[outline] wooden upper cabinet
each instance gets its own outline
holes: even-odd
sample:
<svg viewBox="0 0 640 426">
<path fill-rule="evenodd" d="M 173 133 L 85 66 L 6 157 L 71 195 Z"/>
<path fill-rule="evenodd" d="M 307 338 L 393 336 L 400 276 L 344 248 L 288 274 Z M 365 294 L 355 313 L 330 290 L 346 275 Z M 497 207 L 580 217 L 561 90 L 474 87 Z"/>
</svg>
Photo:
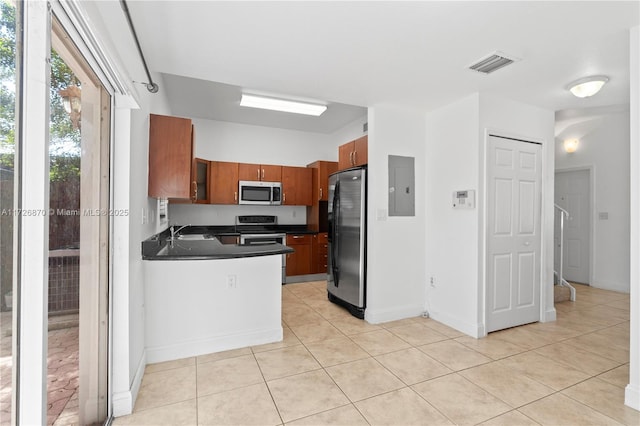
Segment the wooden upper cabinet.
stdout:
<svg viewBox="0 0 640 426">
<path fill-rule="evenodd" d="M 274 165 L 267 165 L 244 163 L 239 163 L 238 165 L 239 173 L 238 171 L 239 180 L 252 181 L 280 182 L 282 178 L 282 166 Z"/>
<path fill-rule="evenodd" d="M 354 147 L 353 141 L 342 145 L 338 149 L 339 158 L 338 165 L 338 169 L 341 170 L 347 169 L 353 166 L 352 159 Z"/>
<path fill-rule="evenodd" d="M 311 206 L 313 201 L 312 192 L 312 169 L 303 167 L 296 167 L 282 166 L 282 205 L 304 205 Z"/>
<path fill-rule="evenodd" d="M 238 204 L 238 195 L 239 167 L 238 163 L 232 162 L 228 162 L 210 161 L 210 168 L 209 202 L 213 204 Z"/>
<path fill-rule="evenodd" d="M 210 167 L 210 161 L 195 157 L 192 169 L 192 184 L 193 186 L 195 181 L 195 191 L 193 199 L 193 203 L 204 204 L 209 203 L 210 187 L 210 175 L 209 171 Z"/>
<path fill-rule="evenodd" d="M 283 167 L 276 165 L 261 165 L 261 180 L 269 182 L 281 182 L 282 178 L 282 171 Z"/>
<path fill-rule="evenodd" d="M 313 170 L 312 177 L 312 199 L 320 201 L 328 201 L 328 176 L 338 170 L 338 162 L 321 161 L 317 161 L 306 166 Z"/>
<path fill-rule="evenodd" d="M 354 166 L 358 166 L 368 164 L 368 136 L 366 135 L 359 138 L 354 141 Z"/>
<path fill-rule="evenodd" d="M 196 185 L 192 178 L 193 156 L 193 127 L 190 119 L 150 114 L 150 120 L 149 137 L 148 196 L 158 198 L 191 199 L 195 194 Z"/>
<path fill-rule="evenodd" d="M 368 164 L 368 136 L 366 135 L 347 143 L 339 147 L 339 160 L 338 169 L 342 170 L 358 166 Z"/>
</svg>

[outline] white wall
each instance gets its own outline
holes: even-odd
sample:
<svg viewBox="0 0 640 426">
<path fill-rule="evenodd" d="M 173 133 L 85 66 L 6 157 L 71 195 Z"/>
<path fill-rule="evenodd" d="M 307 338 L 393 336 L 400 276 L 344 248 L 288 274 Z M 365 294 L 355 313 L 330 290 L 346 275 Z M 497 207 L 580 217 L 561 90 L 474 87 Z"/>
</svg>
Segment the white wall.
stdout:
<svg viewBox="0 0 640 426">
<path fill-rule="evenodd" d="M 630 266 L 630 369 L 630 379 L 625 391 L 625 404 L 640 411 L 640 264 L 638 260 L 640 256 L 640 26 L 635 26 L 630 32 L 630 131 L 630 242 L 630 257 L 633 261 Z"/>
<path fill-rule="evenodd" d="M 117 416 L 131 413 L 146 364 L 144 318 L 144 277 L 142 266 L 140 242 L 159 231 L 159 225 L 155 220 L 156 200 L 147 197 L 149 113 L 169 114 L 169 110 L 166 98 L 162 92 L 154 94 L 142 90 L 133 97 L 116 96 L 116 101 L 113 162 L 114 184 L 113 191 L 114 207 L 129 210 L 129 216 L 114 218 L 113 285 L 112 309 L 113 315 L 113 366 L 113 413 Z M 160 77 L 155 75 L 154 80 L 162 84 Z M 147 218 L 143 224 L 143 215 Z"/>
<path fill-rule="evenodd" d="M 297 131 L 227 122 L 198 119 L 193 119 L 195 131 L 195 153 L 196 157 L 212 160 L 251 163 L 296 166 L 305 166 L 313 161 L 322 160 L 337 161 L 339 143 L 326 134 Z"/>
<path fill-rule="evenodd" d="M 433 277 L 435 285 L 427 287 L 427 306 L 430 314 L 433 318 L 472 336 L 479 336 L 478 301 L 480 297 L 478 289 L 479 251 L 478 207 L 472 210 L 452 210 L 451 199 L 454 190 L 476 189 L 476 201 L 480 202 L 479 182 L 480 146 L 479 125 L 479 95 L 475 94 L 427 114 L 426 128 L 426 274 L 428 279 Z"/>
<path fill-rule="evenodd" d="M 144 261 L 146 279 L 146 325 L 145 329 L 147 362 L 154 363 L 274 342 L 282 340 L 281 305 L 281 285 L 282 264 L 281 255 L 271 255 L 245 258 L 202 260 L 166 261 Z M 236 287 L 230 288 L 227 283 L 229 275 L 236 278 Z M 184 276 L 190 277 L 185 283 Z"/>
<path fill-rule="evenodd" d="M 602 114 L 595 117 L 586 116 L 583 122 L 577 122 L 559 134 L 555 145 L 556 171 L 584 168 L 592 168 L 593 194 L 595 198 L 592 202 L 594 209 L 592 216 L 593 229 L 592 246 L 592 286 L 609 290 L 629 292 L 629 246 L 630 242 L 629 229 L 629 174 L 630 168 L 629 161 L 629 111 L 626 109 Z M 580 142 L 577 152 L 567 153 L 563 147 L 563 139 L 578 137 Z M 599 220 L 598 212 L 608 212 L 608 220 Z M 574 116 L 573 120 L 580 120 Z"/>
<path fill-rule="evenodd" d="M 433 318 L 475 337 L 484 336 L 485 300 L 485 275 L 484 171 L 485 132 L 489 129 L 499 134 L 543 142 L 544 191 L 543 206 L 543 291 L 541 320 L 554 320 L 552 281 L 553 215 L 553 150 L 546 146 L 553 142 L 553 112 L 485 94 L 475 94 L 426 114 L 426 165 L 427 169 L 426 202 L 426 277 L 434 279 L 434 285 L 427 287 L 427 306 Z M 451 206 L 452 191 L 476 189 L 476 208 L 472 210 L 453 210 Z"/>
<path fill-rule="evenodd" d="M 272 164 L 304 167 L 317 160 L 338 161 L 338 146 L 362 135 L 362 124 L 367 121 L 365 116 L 348 124 L 332 134 L 315 133 L 202 119 L 193 119 L 195 130 L 195 157 L 209 160 L 264 164 Z M 279 224 L 306 224 L 306 206 L 276 206 L 203 205 L 171 204 L 169 211 L 170 224 L 217 225 L 233 225 L 236 216 L 254 214 L 277 215 Z"/>
<path fill-rule="evenodd" d="M 420 111 L 383 106 L 377 106 L 369 109 L 368 181 L 367 284 L 367 307 L 365 313 L 366 320 L 375 323 L 416 316 L 424 312 L 425 278 L 424 262 L 426 257 L 424 237 L 425 217 L 425 136 L 424 112 Z M 416 197 L 415 204 L 415 217 L 387 217 L 388 205 L 388 155 L 410 156 L 415 158 Z"/>
<path fill-rule="evenodd" d="M 156 200 L 147 196 L 148 164 L 149 113 L 170 115 L 170 109 L 166 97 L 162 91 L 155 94 L 151 94 L 145 91 L 139 98 L 140 109 L 133 110 L 131 116 L 131 132 L 130 161 L 132 166 L 130 173 L 130 205 L 129 242 L 130 246 L 129 257 L 129 304 L 130 314 L 129 319 L 130 333 L 129 337 L 130 343 L 129 366 L 130 380 L 132 381 L 143 363 L 144 352 L 144 277 L 141 254 L 141 242 L 158 231 L 155 221 Z M 146 224 L 142 224 L 142 217 L 145 213 L 149 219 Z M 161 84 L 161 80 L 157 76 L 155 81 Z"/>
</svg>

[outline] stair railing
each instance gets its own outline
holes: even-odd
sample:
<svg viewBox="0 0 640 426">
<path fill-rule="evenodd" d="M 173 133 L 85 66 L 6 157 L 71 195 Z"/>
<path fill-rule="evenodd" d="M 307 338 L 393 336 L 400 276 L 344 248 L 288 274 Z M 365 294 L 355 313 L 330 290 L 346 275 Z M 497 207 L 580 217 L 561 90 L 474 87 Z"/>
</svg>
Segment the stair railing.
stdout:
<svg viewBox="0 0 640 426">
<path fill-rule="evenodd" d="M 570 300 L 575 302 L 576 298 L 576 290 L 569 282 L 565 280 L 563 276 L 564 244 L 564 224 L 565 218 L 569 218 L 569 212 L 561 207 L 557 204 L 554 204 L 555 208 L 560 212 L 560 236 L 559 251 L 560 249 L 559 264 L 558 271 L 553 271 L 557 277 L 558 285 L 568 287 L 570 290 Z"/>
</svg>

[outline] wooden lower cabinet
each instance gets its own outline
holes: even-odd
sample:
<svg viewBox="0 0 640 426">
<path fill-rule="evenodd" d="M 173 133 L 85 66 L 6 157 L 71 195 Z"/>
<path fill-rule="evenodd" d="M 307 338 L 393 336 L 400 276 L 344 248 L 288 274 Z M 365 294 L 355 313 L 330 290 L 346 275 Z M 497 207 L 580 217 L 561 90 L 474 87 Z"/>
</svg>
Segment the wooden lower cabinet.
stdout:
<svg viewBox="0 0 640 426">
<path fill-rule="evenodd" d="M 294 249 L 294 253 L 287 254 L 286 265 L 286 275 L 289 276 L 313 274 L 312 265 L 312 258 L 313 238 L 313 234 L 288 234 L 287 236 L 286 245 Z"/>
<path fill-rule="evenodd" d="M 327 273 L 328 257 L 328 233 L 325 232 L 314 235 L 313 248 L 313 263 L 312 267 L 315 273 Z"/>
</svg>

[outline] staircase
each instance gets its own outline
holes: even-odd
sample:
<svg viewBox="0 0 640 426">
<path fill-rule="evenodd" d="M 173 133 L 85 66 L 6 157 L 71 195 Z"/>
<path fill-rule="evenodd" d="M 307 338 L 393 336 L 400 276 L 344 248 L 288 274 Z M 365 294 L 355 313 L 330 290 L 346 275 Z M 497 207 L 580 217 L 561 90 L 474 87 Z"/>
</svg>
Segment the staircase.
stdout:
<svg viewBox="0 0 640 426">
<path fill-rule="evenodd" d="M 576 290 L 563 276 L 563 269 L 564 249 L 563 245 L 564 237 L 564 220 L 569 217 L 570 213 L 555 203 L 555 217 L 559 219 L 559 237 L 556 246 L 557 251 L 554 255 L 554 302 L 559 302 L 568 300 L 575 301 L 576 299 Z"/>
</svg>

